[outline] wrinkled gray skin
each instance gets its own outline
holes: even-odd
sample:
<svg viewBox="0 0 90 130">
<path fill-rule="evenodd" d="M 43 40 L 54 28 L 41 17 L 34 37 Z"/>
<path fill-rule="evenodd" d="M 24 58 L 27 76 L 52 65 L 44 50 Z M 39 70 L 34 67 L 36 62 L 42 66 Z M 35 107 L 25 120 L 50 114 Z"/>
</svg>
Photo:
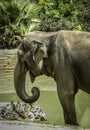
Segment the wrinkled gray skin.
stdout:
<svg viewBox="0 0 90 130">
<path fill-rule="evenodd" d="M 50 33 L 40 32 L 32 32 L 30 33 L 23 39 L 18 51 L 18 60 L 17 64 L 15 68 L 14 77 L 15 88 L 17 93 L 21 100 L 22 100 L 27 103 L 32 103 L 36 101 L 39 97 L 40 93 L 38 88 L 34 87 L 33 89 L 32 87 L 32 96 L 27 95 L 26 91 L 25 90 L 25 80 L 27 71 L 29 71 L 31 79 L 31 82 L 34 82 L 35 78 L 40 75 L 44 74 L 48 76 L 50 76 L 54 78 L 57 84 L 57 90 L 60 101 L 62 105 L 64 114 L 65 122 L 66 124 L 77 125 L 78 125 L 76 116 L 75 105 L 75 96 L 78 91 L 78 89 L 80 89 L 90 94 L 90 33 L 85 32 L 71 31 L 59 31 L 57 32 Z"/>
</svg>

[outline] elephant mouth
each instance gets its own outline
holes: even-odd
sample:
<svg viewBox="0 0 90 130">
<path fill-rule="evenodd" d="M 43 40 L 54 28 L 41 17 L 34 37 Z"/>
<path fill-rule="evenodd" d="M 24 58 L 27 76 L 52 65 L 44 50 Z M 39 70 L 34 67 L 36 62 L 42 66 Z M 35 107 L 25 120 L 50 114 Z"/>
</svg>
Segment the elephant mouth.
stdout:
<svg viewBox="0 0 90 130">
<path fill-rule="evenodd" d="M 30 78 L 32 83 L 34 83 L 36 77 L 42 75 L 42 72 L 33 70 L 29 70 L 29 72 Z"/>
</svg>

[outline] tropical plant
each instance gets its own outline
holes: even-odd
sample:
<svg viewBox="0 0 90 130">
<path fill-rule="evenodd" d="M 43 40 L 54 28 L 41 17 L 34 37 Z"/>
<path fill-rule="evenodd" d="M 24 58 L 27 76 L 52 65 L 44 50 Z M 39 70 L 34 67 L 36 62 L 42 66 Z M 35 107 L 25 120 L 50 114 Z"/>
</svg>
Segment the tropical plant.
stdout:
<svg viewBox="0 0 90 130">
<path fill-rule="evenodd" d="M 40 7 L 39 14 L 39 18 L 41 21 L 39 28 L 40 30 L 47 31 L 54 31 L 62 29 L 74 30 L 79 29 L 77 30 L 81 30 L 81 26 L 79 22 L 77 17 L 78 15 L 78 11 L 75 3 L 74 0 L 73 1 L 71 0 L 72 1 L 66 0 L 67 1 L 61 0 L 56 0 L 58 1 L 52 0 L 39 0 L 39 9 Z"/>
<path fill-rule="evenodd" d="M 1 31 L 2 35 L 0 35 L 1 42 L 1 46 L 6 48 L 7 47 L 9 48 L 16 47 L 16 43 L 18 45 L 17 43 L 19 43 L 21 39 L 26 33 L 30 31 L 30 24 L 32 23 L 32 19 L 36 18 L 37 16 L 38 9 L 36 5 L 37 4 L 32 4 L 32 6 L 28 0 L 27 1 L 21 0 L 23 1 L 19 0 L 10 0 L 6 1 L 6 0 L 3 1 L 4 0 L 0 1 L 0 8 L 1 6 L 0 11 L 0 33 Z"/>
<path fill-rule="evenodd" d="M 81 30 L 90 31 L 90 0 L 56 0 L 58 1 L 54 0 L 21 0 L 0 0 L 0 48 L 15 48 L 20 42 L 22 38 L 27 32 L 35 30 L 46 31 L 55 31 L 63 29 L 70 30 Z"/>
<path fill-rule="evenodd" d="M 79 22 L 80 22 L 82 26 L 82 30 L 87 31 L 89 31 L 90 33 L 90 0 L 78 0 L 76 3 L 78 11 L 79 12 L 78 15 Z"/>
</svg>

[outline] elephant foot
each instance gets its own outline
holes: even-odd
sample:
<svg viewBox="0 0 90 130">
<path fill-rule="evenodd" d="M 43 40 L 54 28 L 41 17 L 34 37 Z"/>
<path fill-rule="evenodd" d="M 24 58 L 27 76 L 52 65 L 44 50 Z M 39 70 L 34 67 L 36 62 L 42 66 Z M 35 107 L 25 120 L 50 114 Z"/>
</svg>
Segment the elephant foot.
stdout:
<svg viewBox="0 0 90 130">
<path fill-rule="evenodd" d="M 66 126 L 67 125 L 80 126 L 77 121 L 71 120 L 67 120 L 69 121 L 65 121 Z"/>
</svg>

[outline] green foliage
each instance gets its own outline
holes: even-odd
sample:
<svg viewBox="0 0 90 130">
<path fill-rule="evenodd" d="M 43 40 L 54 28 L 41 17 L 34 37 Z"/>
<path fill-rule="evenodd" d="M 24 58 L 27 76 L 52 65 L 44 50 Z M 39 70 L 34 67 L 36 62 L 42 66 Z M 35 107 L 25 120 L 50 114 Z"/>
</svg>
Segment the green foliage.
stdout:
<svg viewBox="0 0 90 130">
<path fill-rule="evenodd" d="M 0 48 L 15 48 L 20 42 L 22 38 L 27 32 L 35 30 L 45 31 L 49 31 L 68 30 L 79 30 L 90 31 L 90 0 L 56 0 L 32 0 L 21 0 L 1 0 L 0 3 L 0 44 Z"/>
<path fill-rule="evenodd" d="M 36 13 L 38 9 L 36 5 L 34 4 L 30 5 L 30 2 L 27 0 L 28 1 L 21 0 L 23 1 L 19 0 L 10 0 L 6 1 L 6 0 L 3 1 L 4 0 L 0 1 L 0 8 L 1 6 L 0 11 L 0 31 L 2 35 L 0 35 L 1 44 L 0 42 L 0 48 L 11 48 L 15 47 L 20 43 L 21 39 L 26 33 L 30 31 L 30 25 L 33 18 L 37 18 L 37 13 Z"/>
<path fill-rule="evenodd" d="M 79 14 L 78 15 L 78 19 L 80 22 L 82 26 L 82 30 L 89 31 L 90 31 L 90 0 L 78 0 L 77 3 L 76 3 Z"/>
<path fill-rule="evenodd" d="M 81 30 L 80 23 L 79 23 L 78 19 L 77 15 L 78 17 L 78 11 L 76 6 L 74 2 L 72 1 L 66 0 L 68 1 L 60 0 L 62 1 L 58 0 L 57 1 L 53 0 L 48 0 L 50 1 L 46 0 L 47 1 L 43 0 L 40 0 L 39 3 L 40 12 L 39 13 L 39 18 L 41 19 L 41 23 L 39 27 L 40 30 L 47 31 L 54 31 L 62 29 L 74 30 L 78 29 Z M 80 28 L 76 28 L 79 26 Z"/>
</svg>

